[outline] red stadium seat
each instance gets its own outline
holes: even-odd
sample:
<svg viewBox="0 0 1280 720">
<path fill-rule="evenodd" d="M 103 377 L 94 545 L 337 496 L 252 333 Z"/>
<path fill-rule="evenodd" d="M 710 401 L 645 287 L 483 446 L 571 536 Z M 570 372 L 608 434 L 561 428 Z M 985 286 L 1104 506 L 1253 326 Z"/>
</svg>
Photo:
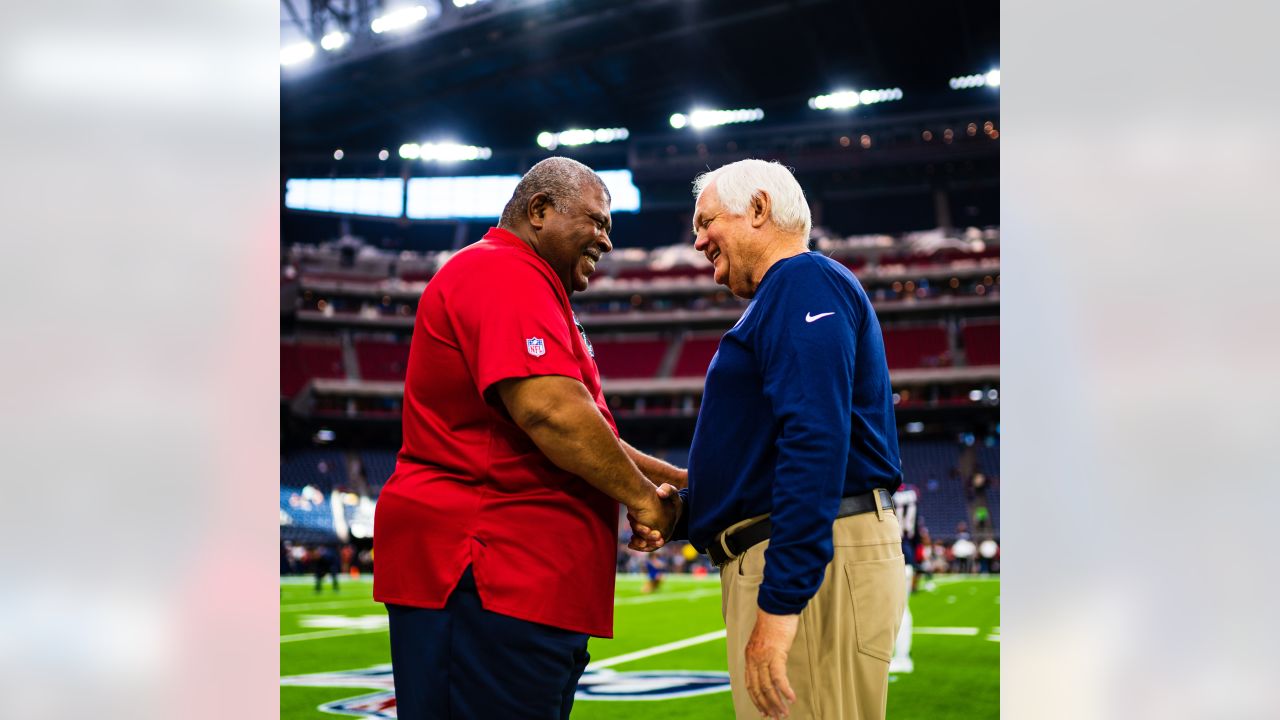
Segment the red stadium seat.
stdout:
<svg viewBox="0 0 1280 720">
<path fill-rule="evenodd" d="M 655 378 L 669 342 L 662 339 L 636 340 L 632 339 L 619 339 L 615 340 L 593 340 L 596 363 L 602 378 Z"/>
<path fill-rule="evenodd" d="M 685 342 L 673 373 L 674 377 L 705 377 L 710 362 L 718 348 L 719 337 L 690 339 Z"/>
<path fill-rule="evenodd" d="M 923 327 L 882 327 L 887 363 L 890 369 L 945 366 L 951 364 L 946 328 L 940 325 Z"/>
<path fill-rule="evenodd" d="M 361 378 L 366 380 L 387 381 L 404 381 L 409 355 L 409 344 L 391 341 L 356 340 L 354 345 Z"/>
<path fill-rule="evenodd" d="M 966 322 L 961 329 L 961 337 L 964 344 L 968 365 L 972 366 L 987 365 L 999 365 L 1000 357 L 999 322 Z"/>
<path fill-rule="evenodd" d="M 340 345 L 335 344 L 322 344 L 298 343 L 281 341 L 281 394 L 286 397 L 292 397 L 312 378 L 345 378 Z"/>
</svg>

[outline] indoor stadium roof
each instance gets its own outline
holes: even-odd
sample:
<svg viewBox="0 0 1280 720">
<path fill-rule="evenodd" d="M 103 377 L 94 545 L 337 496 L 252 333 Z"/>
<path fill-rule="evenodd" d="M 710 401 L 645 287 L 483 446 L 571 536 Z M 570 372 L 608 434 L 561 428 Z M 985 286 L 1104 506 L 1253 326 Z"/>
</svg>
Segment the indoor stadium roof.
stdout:
<svg viewBox="0 0 1280 720">
<path fill-rule="evenodd" d="M 830 0 L 759 1 L 755 0 L 543 0 L 487 0 L 462 8 L 444 0 L 438 15 L 392 40 L 361 31 L 354 13 L 344 20 L 358 37 L 337 51 L 319 51 L 309 62 L 282 68 L 282 152 L 285 156 L 332 152 L 335 147 L 374 149 L 434 138 L 499 148 L 532 147 L 538 132 L 574 128 L 629 128 L 632 134 L 670 132 L 669 115 L 695 108 L 762 108 L 767 122 L 801 123 L 823 114 L 807 106 L 807 98 L 840 89 L 902 88 L 903 101 L 856 109 L 863 114 L 907 113 L 973 103 L 974 97 L 948 87 L 948 79 L 999 67 L 998 3 L 877 3 Z M 283 0 L 284 35 L 299 37 L 312 20 L 287 10 L 290 0 Z M 334 0 L 327 23 L 339 22 Z M 385 11 L 366 8 L 360 18 Z"/>
</svg>

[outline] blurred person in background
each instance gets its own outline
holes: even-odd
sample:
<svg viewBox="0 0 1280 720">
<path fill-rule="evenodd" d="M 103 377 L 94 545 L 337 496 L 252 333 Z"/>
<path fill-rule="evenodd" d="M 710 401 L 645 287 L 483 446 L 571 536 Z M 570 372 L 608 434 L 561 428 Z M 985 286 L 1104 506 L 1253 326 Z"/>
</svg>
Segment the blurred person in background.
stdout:
<svg viewBox="0 0 1280 720">
<path fill-rule="evenodd" d="M 913 592 L 921 586 L 926 592 L 934 590 L 933 576 L 936 567 L 933 561 L 933 549 L 934 545 L 926 526 L 920 524 L 919 531 L 919 539 L 916 552 L 919 572 L 914 579 Z"/>
<path fill-rule="evenodd" d="M 902 529 L 902 549 L 905 561 L 905 570 L 904 579 L 908 600 L 904 605 L 902 620 L 895 641 L 894 652 L 889 669 L 890 673 L 904 674 L 913 672 L 914 664 L 910 654 L 913 629 L 913 620 L 908 599 L 915 588 L 916 572 L 919 565 L 917 558 L 919 547 L 921 525 L 918 510 L 919 493 L 915 486 L 907 484 L 902 486 L 893 496 L 895 511 Z"/>
<path fill-rule="evenodd" d="M 653 480 L 685 485 L 685 473 L 622 442 L 604 398 L 590 346 L 569 305 L 569 294 L 585 289 L 600 257 L 611 250 L 610 194 L 599 176 L 582 163 L 556 156 L 537 163 L 521 178 L 496 227 L 452 257 L 429 282 L 418 305 L 405 382 L 402 449 L 376 509 L 374 600 L 386 603 L 399 718 L 568 718 L 578 680 L 588 661 L 588 636 L 612 637 L 619 502 L 639 521 L 655 529 L 647 539 L 661 545 L 675 520 L 675 501 L 660 498 Z"/>
<path fill-rule="evenodd" d="M 291 548 L 288 542 L 280 540 L 280 572 L 281 576 L 291 575 L 295 573 L 295 568 L 291 553 Z"/>
<path fill-rule="evenodd" d="M 978 546 L 979 566 L 981 574 L 989 574 L 993 571 L 993 567 L 999 554 L 999 547 L 997 542 L 993 538 L 989 538 L 982 541 Z"/>
<path fill-rule="evenodd" d="M 322 592 L 323 579 L 325 575 L 330 575 L 332 579 L 332 586 L 334 593 L 339 591 L 338 575 L 339 571 L 339 561 L 338 554 L 330 547 L 325 544 L 316 548 L 312 554 L 312 568 L 315 580 L 315 593 L 318 594 Z"/>
<path fill-rule="evenodd" d="M 958 533 L 958 538 L 951 546 L 951 555 L 955 562 L 953 568 L 954 572 L 965 574 L 972 573 L 974 568 L 973 561 L 977 551 L 976 545 L 969 537 L 968 532 Z"/>
<path fill-rule="evenodd" d="M 940 539 L 932 543 L 930 550 L 931 571 L 934 573 L 940 573 L 945 574 L 949 571 L 948 549 Z"/>
<path fill-rule="evenodd" d="M 720 566 L 732 697 L 737 717 L 884 718 L 886 709 L 889 663 L 905 600 L 901 529 L 890 496 L 902 479 L 893 402 L 880 327 L 866 292 L 848 268 L 809 249 L 810 211 L 802 189 L 787 167 L 759 160 L 742 160 L 703 175 L 695 181 L 694 247 L 714 266 L 714 281 L 751 302 L 736 325 L 723 337 L 709 368 L 690 453 L 689 488 L 680 492 L 684 509 L 675 538 L 687 536 Z M 637 525 L 633 546 L 646 550 L 645 525 Z"/>
<path fill-rule="evenodd" d="M 642 593 L 647 594 L 655 592 L 660 588 L 662 579 L 665 573 L 667 564 L 663 554 L 663 550 L 645 554 L 645 565 L 646 579 L 642 586 Z"/>
</svg>

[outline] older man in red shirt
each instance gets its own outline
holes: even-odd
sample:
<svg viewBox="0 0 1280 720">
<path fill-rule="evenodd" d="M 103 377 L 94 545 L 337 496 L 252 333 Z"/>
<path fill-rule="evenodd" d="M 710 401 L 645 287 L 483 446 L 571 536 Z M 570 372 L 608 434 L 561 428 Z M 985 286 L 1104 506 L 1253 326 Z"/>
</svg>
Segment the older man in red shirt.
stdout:
<svg viewBox="0 0 1280 720">
<path fill-rule="evenodd" d="M 611 637 L 618 502 L 645 525 L 668 531 L 674 522 L 674 503 L 660 498 L 654 482 L 685 486 L 688 474 L 622 443 L 604 397 L 590 346 L 569 305 L 570 292 L 585 289 L 601 255 L 612 250 L 608 190 L 593 170 L 568 158 L 550 158 L 535 165 L 520 181 L 496 228 L 449 260 L 426 287 L 418 307 L 406 378 L 402 445 L 395 472 L 382 491 L 375 516 L 375 600 L 387 604 L 399 718 L 568 718 L 578 678 L 587 664 L 587 636 Z"/>
</svg>

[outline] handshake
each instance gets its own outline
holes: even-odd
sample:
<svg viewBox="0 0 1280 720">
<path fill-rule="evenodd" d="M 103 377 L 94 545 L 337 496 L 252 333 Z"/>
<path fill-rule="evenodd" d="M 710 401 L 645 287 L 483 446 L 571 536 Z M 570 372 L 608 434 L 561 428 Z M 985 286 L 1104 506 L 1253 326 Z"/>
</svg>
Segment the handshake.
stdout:
<svg viewBox="0 0 1280 720">
<path fill-rule="evenodd" d="M 634 550 L 645 552 L 652 552 L 662 547 L 670 538 L 683 510 L 683 500 L 674 485 L 665 482 L 643 502 L 628 508 L 627 518 L 631 525 L 633 534 L 628 547 Z"/>
</svg>

